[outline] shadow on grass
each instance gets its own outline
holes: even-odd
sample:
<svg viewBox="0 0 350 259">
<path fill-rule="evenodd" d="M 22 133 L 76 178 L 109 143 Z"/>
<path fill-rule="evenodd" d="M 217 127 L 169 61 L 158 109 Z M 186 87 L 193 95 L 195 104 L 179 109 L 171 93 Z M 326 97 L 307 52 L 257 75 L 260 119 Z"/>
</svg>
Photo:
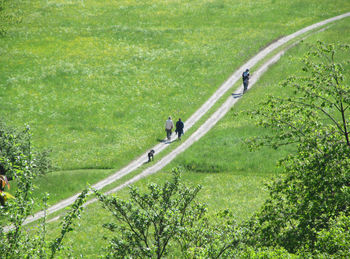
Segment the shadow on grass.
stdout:
<svg viewBox="0 0 350 259">
<path fill-rule="evenodd" d="M 175 141 L 177 140 L 175 139 L 168 140 L 166 139 L 157 139 L 157 141 L 161 143 L 170 144 Z"/>
<path fill-rule="evenodd" d="M 242 97 L 244 95 L 241 93 L 238 94 L 234 93 L 232 95 L 235 99 L 238 98 Z"/>
</svg>

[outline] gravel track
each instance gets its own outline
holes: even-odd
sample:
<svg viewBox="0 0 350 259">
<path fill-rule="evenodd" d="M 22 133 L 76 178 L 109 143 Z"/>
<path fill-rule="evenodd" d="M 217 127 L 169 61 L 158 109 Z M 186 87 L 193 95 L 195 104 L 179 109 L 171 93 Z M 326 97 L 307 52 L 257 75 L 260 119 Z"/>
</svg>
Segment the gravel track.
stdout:
<svg viewBox="0 0 350 259">
<path fill-rule="evenodd" d="M 333 22 L 350 16 L 350 12 L 319 22 L 304 28 L 294 33 L 284 37 L 276 41 L 261 51 L 242 66 L 224 82 L 214 94 L 186 121 L 186 130 L 190 129 L 196 122 L 200 120 L 219 99 L 226 94 L 235 83 L 241 79 L 241 73 L 247 68 L 251 68 L 273 51 L 295 38 L 302 35 L 307 32 L 321 27 Z M 149 167 L 136 176 L 115 188 L 107 192 L 107 194 L 115 192 L 149 175 L 156 173 L 170 163 L 176 156 L 184 151 L 208 132 L 234 105 L 239 99 L 243 90 L 242 86 L 231 95 L 226 100 L 198 129 L 179 146 L 154 164 L 153 166 Z M 91 187 L 99 190 L 128 174 L 144 164 L 147 160 L 148 151 L 125 167 L 119 170 L 112 175 L 93 185 Z M 279 52 L 267 61 L 256 70 L 250 81 L 250 88 L 255 84 L 260 77 L 268 68 L 272 64 L 278 61 L 280 58 L 290 46 Z M 62 209 L 74 203 L 80 192 L 48 208 L 45 215 L 49 215 Z M 44 211 L 41 211 L 29 217 L 25 220 L 24 224 L 30 223 L 44 217 Z M 163 142 L 153 147 L 157 154 L 164 150 L 171 143 L 167 142 Z M 92 199 L 85 204 L 90 204 L 97 199 Z M 4 230 L 11 230 L 11 225 Z M 57 216 L 55 220 L 59 218 Z"/>
</svg>

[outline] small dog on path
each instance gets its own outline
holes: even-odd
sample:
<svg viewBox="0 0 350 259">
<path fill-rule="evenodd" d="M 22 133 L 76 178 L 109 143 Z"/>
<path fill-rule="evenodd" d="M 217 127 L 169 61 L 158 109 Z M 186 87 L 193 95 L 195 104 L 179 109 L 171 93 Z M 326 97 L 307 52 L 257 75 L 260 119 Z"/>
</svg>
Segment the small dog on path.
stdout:
<svg viewBox="0 0 350 259">
<path fill-rule="evenodd" d="M 153 162 L 154 158 L 155 151 L 152 149 L 148 154 L 148 161 L 149 163 L 152 159 Z"/>
</svg>

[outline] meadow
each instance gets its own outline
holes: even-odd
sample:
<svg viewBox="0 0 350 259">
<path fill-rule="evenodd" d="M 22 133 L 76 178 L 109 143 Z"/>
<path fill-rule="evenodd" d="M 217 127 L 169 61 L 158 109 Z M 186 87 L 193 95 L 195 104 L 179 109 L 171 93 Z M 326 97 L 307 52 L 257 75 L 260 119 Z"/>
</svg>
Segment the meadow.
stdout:
<svg viewBox="0 0 350 259">
<path fill-rule="evenodd" d="M 26 124 L 30 125 L 33 135 L 33 144 L 37 149 L 50 149 L 55 171 L 39 182 L 40 193 L 48 191 L 53 194 L 53 202 L 80 190 L 87 182 L 93 183 L 125 165 L 164 137 L 164 123 L 167 116 L 187 118 L 207 99 L 228 76 L 246 60 L 274 40 L 315 22 L 349 11 L 350 3 L 344 0 L 310 1 L 226 1 L 93 1 L 27 1 L 5 1 L 5 10 L 13 19 L 6 25 L 7 33 L 0 38 L 0 102 L 0 118 L 12 125 L 21 127 Z M 46 184 L 55 181 L 59 196 Z"/>
<path fill-rule="evenodd" d="M 266 147 L 251 153 L 243 141 L 248 137 L 257 136 L 262 134 L 263 129 L 256 127 L 253 119 L 246 115 L 245 111 L 259 109 L 259 103 L 270 94 L 277 96 L 292 96 L 292 89 L 281 88 L 277 85 L 290 75 L 300 74 L 302 65 L 300 59 L 308 49 L 308 44 L 320 40 L 330 43 L 336 42 L 349 43 L 350 37 L 346 32 L 350 30 L 349 18 L 332 25 L 328 30 L 313 35 L 304 42 L 289 50 L 278 63 L 271 67 L 261 79 L 211 131 L 178 157 L 161 172 L 141 180 L 134 185 L 144 191 L 146 185 L 153 182 L 160 184 L 171 177 L 171 168 L 179 166 L 184 169 L 182 176 L 183 181 L 189 185 L 202 184 L 203 188 L 199 195 L 198 200 L 208 204 L 209 213 L 214 213 L 219 210 L 229 208 L 239 222 L 246 220 L 259 208 L 267 196 L 264 184 L 279 174 L 279 170 L 275 163 L 288 154 L 293 154 L 294 147 L 285 147 L 276 151 L 272 148 Z M 109 234 L 101 227 L 103 223 L 109 222 L 113 219 L 101 207 L 97 202 L 87 207 L 76 233 L 70 236 L 69 245 L 77 251 L 75 257 L 84 251 L 84 257 L 91 258 L 99 254 L 106 245 L 102 237 Z M 128 199 L 128 190 L 124 189 L 116 194 L 120 198 Z M 50 227 L 55 230 L 58 223 L 54 222 Z M 340 60 L 348 58 L 339 56 Z"/>
</svg>

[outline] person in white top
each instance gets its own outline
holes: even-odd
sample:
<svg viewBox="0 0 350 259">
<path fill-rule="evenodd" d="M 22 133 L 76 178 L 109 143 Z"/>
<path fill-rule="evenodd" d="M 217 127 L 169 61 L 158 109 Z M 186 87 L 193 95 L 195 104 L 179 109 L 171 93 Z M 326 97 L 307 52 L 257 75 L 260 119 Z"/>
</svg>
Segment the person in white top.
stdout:
<svg viewBox="0 0 350 259">
<path fill-rule="evenodd" d="M 168 120 L 166 122 L 165 126 L 165 130 L 167 134 L 167 138 L 170 142 L 171 138 L 172 130 L 174 126 L 173 122 L 170 116 L 169 116 Z"/>
</svg>

